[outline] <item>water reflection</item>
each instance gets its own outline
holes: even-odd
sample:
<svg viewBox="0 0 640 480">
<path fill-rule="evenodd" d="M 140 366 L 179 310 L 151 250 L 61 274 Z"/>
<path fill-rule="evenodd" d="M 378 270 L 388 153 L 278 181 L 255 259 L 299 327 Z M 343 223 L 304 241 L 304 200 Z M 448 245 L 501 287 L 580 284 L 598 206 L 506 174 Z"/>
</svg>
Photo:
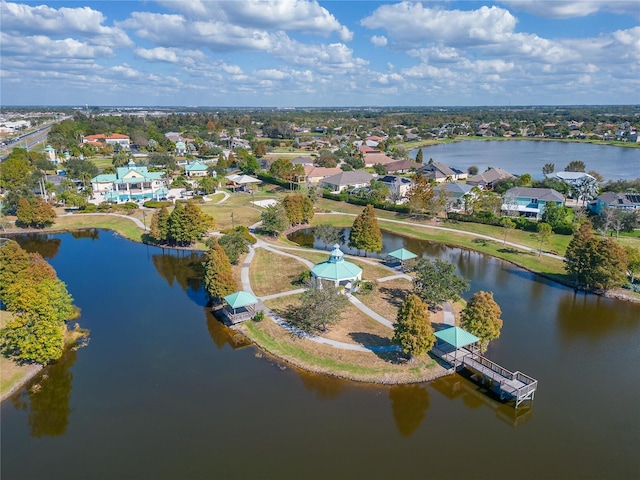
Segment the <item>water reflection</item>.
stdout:
<svg viewBox="0 0 640 480">
<path fill-rule="evenodd" d="M 56 363 L 46 368 L 45 372 L 20 395 L 13 398 L 13 403 L 16 408 L 28 410 L 28 421 L 31 437 L 41 437 L 46 436 L 53 437 L 63 435 L 66 431 L 69 421 L 69 416 L 72 411 L 69 405 L 72 387 L 73 374 L 70 370 L 76 360 L 77 353 L 74 349 L 66 352 Z"/>
<path fill-rule="evenodd" d="M 73 230 L 70 232 L 74 239 L 82 239 L 86 238 L 94 241 L 99 239 L 100 230 L 96 228 Z"/>
<path fill-rule="evenodd" d="M 152 261 L 159 275 L 166 280 L 171 287 L 176 281 L 182 288 L 184 292 L 190 289 L 196 291 L 202 287 L 204 276 L 204 268 L 202 264 L 204 260 L 204 255 L 198 252 L 181 250 L 176 252 L 162 249 L 162 253 L 152 255 Z"/>
<path fill-rule="evenodd" d="M 218 320 L 212 313 L 210 308 L 205 307 L 204 310 L 209 334 L 214 344 L 221 350 L 225 345 L 229 345 L 233 350 L 245 347 L 251 345 L 251 342 L 245 337 L 239 333 L 227 327 Z"/>
<path fill-rule="evenodd" d="M 420 425 L 425 416 L 430 404 L 430 398 L 429 393 L 424 386 L 417 384 L 409 385 L 397 385 L 390 388 L 389 392 L 389 396 L 394 417 L 398 431 L 401 435 L 408 437 L 412 435 Z"/>
<path fill-rule="evenodd" d="M 321 375 L 295 368 L 306 390 L 312 392 L 320 399 L 331 399 L 336 398 L 352 385 L 344 380 L 325 375 Z"/>
<path fill-rule="evenodd" d="M 61 244 L 61 239 L 59 238 L 51 237 L 50 235 L 38 233 L 28 233 L 30 234 L 10 235 L 6 235 L 14 240 L 25 250 L 30 253 L 40 253 L 45 259 L 52 259 L 57 255 Z"/>
</svg>

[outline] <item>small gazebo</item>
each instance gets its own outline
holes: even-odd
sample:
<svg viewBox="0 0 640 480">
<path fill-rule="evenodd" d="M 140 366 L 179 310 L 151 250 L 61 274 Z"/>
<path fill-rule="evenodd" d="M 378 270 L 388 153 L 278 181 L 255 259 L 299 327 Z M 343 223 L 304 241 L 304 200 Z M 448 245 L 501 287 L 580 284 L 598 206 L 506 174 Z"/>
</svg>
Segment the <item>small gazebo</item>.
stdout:
<svg viewBox="0 0 640 480">
<path fill-rule="evenodd" d="M 332 281 L 336 287 L 342 285 L 351 290 L 354 282 L 362 279 L 362 269 L 353 263 L 345 260 L 344 255 L 338 244 L 335 244 L 333 249 L 330 253 L 329 259 L 314 266 L 311 271 L 312 277 Z"/>
<path fill-rule="evenodd" d="M 405 261 L 413 259 L 417 257 L 417 255 L 410 251 L 404 248 L 399 249 L 394 251 L 387 254 L 388 256 L 393 258 L 399 261 L 402 267 Z"/>
<path fill-rule="evenodd" d="M 256 304 L 258 304 L 258 300 L 251 293 L 244 291 L 238 291 L 223 298 L 225 302 L 224 313 L 231 323 L 234 324 L 245 321 L 253 317 L 256 312 Z"/>
<path fill-rule="evenodd" d="M 434 334 L 438 341 L 432 351 L 456 368 L 460 365 L 465 356 L 478 353 L 478 342 L 481 340 L 476 336 L 456 326 L 452 326 L 438 331 Z"/>
</svg>

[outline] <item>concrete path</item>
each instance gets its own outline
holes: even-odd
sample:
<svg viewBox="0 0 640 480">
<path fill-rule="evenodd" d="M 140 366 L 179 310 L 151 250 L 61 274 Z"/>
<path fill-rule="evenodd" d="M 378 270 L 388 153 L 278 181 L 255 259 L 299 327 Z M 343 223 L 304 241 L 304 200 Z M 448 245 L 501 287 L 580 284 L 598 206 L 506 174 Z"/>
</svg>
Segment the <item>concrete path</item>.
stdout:
<svg viewBox="0 0 640 480">
<path fill-rule="evenodd" d="M 414 281 L 412 277 L 406 274 L 402 273 L 398 274 L 380 278 L 376 280 L 379 284 L 380 283 L 397 279 L 405 279 L 410 281 Z"/>
<path fill-rule="evenodd" d="M 223 191 L 215 193 L 223 193 L 224 197 L 215 204 L 217 205 L 224 203 L 231 195 L 227 192 Z"/>
<path fill-rule="evenodd" d="M 443 323 L 447 325 L 455 326 L 455 318 L 453 310 L 453 308 L 450 302 L 446 301 L 447 302 L 444 302 L 442 306 L 443 308 L 443 312 L 444 316 Z"/>
<path fill-rule="evenodd" d="M 375 312 L 365 305 L 358 299 L 349 293 L 346 294 L 351 303 L 368 316 L 385 326 L 391 329 L 395 328 L 394 327 L 392 322 L 380 315 Z"/>
<path fill-rule="evenodd" d="M 264 301 L 278 298 L 286 296 L 301 294 L 307 290 L 306 288 L 298 288 L 300 289 L 291 290 L 274 294 L 258 297 L 261 301 Z"/>
</svg>

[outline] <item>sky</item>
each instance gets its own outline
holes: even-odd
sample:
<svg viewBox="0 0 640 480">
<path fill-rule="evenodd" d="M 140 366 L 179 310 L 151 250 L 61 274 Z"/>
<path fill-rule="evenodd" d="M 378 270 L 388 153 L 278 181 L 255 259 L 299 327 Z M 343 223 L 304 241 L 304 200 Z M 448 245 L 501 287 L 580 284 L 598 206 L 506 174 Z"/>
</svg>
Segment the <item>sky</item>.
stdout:
<svg viewBox="0 0 640 480">
<path fill-rule="evenodd" d="M 388 1 L 247 0 L 225 1 L 191 0 L 124 1 L 0 1 L 0 105 L 180 106 L 259 107 L 491 106 L 544 105 L 631 105 L 640 103 L 640 3 L 636 0 L 508 0 L 493 2 L 457 1 L 392 2 Z"/>
</svg>

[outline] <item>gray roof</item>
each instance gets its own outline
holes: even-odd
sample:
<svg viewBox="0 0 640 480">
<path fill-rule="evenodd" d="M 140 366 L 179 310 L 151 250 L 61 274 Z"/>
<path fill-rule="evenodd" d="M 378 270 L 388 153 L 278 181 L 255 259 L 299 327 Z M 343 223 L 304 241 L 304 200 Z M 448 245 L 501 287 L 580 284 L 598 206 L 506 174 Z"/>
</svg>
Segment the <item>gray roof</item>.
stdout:
<svg viewBox="0 0 640 480">
<path fill-rule="evenodd" d="M 636 207 L 640 206 L 640 194 L 608 192 L 606 192 L 598 197 L 598 200 L 605 203 L 610 206 L 615 207 Z"/>
<path fill-rule="evenodd" d="M 434 178 L 452 177 L 456 175 L 456 172 L 446 165 L 440 162 L 435 162 L 431 164 L 427 164 L 420 168 L 419 172 L 427 173 L 427 176 L 430 176 L 429 173 L 432 173 Z"/>
<path fill-rule="evenodd" d="M 539 200 L 560 202 L 564 202 L 564 196 L 560 193 L 553 189 L 547 188 L 518 187 L 517 187 L 515 187 L 506 191 L 504 197 L 515 197 L 534 198 Z"/>
<path fill-rule="evenodd" d="M 434 188 L 434 190 L 438 192 L 443 191 L 448 194 L 452 195 L 457 194 L 463 195 L 469 193 L 473 187 L 467 184 L 458 182 L 448 182 Z"/>
<path fill-rule="evenodd" d="M 471 177 L 467 179 L 467 183 L 474 185 L 487 184 L 495 182 L 499 180 L 513 177 L 513 175 L 503 169 L 497 167 L 488 170 L 481 174 Z"/>
<path fill-rule="evenodd" d="M 369 183 L 374 177 L 370 174 L 366 172 L 362 171 L 347 171 L 323 179 L 321 183 L 326 183 L 334 185 L 345 186 L 349 185 Z"/>
</svg>

